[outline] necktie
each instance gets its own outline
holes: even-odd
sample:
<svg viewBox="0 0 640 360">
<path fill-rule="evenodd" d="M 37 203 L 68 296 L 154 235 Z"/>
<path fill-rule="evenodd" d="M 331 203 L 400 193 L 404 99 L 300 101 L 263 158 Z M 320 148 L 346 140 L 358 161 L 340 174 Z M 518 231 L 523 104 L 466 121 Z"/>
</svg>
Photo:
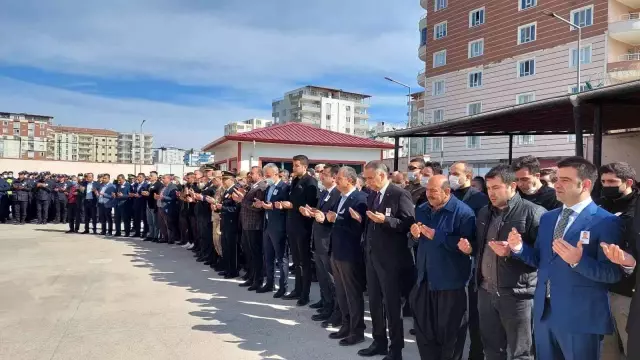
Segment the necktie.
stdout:
<svg viewBox="0 0 640 360">
<path fill-rule="evenodd" d="M 553 236 L 552 243 L 553 240 L 563 238 L 565 230 L 568 224 L 570 217 L 574 211 L 569 208 L 564 208 L 561 214 L 560 219 L 554 231 Z M 550 299 L 550 281 L 551 280 L 547 279 L 546 284 L 546 297 Z"/>
<path fill-rule="evenodd" d="M 372 210 L 376 210 L 378 208 L 380 199 L 380 192 L 376 192 L 373 201 L 372 205 L 374 209 Z"/>
</svg>

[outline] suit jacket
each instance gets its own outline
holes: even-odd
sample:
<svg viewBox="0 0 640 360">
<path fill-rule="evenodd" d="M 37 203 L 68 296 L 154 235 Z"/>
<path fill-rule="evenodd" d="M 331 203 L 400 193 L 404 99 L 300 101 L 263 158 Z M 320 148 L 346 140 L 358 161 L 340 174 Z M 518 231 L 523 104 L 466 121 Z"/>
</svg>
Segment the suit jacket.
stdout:
<svg viewBox="0 0 640 360">
<path fill-rule="evenodd" d="M 264 201 L 266 195 L 266 191 L 268 187 L 267 183 L 263 180 L 250 187 L 241 202 L 241 207 L 240 216 L 243 230 L 262 230 L 264 226 L 264 209 L 257 208 L 253 207 L 254 198 Z"/>
<path fill-rule="evenodd" d="M 303 175 L 305 176 L 294 178 L 289 189 L 289 200 L 293 205 L 292 209 L 287 211 L 289 220 L 288 225 L 291 227 L 291 231 L 307 231 L 310 235 L 312 224 L 314 220 L 303 216 L 298 210 L 300 206 L 304 206 L 317 207 L 318 199 L 318 187 L 317 180 L 308 174 Z"/>
<path fill-rule="evenodd" d="M 367 194 L 357 190 L 354 190 L 345 201 L 342 207 L 338 209 L 339 203 L 339 199 L 335 204 L 332 210 L 338 214 L 331 233 L 331 252 L 332 256 L 335 260 L 362 263 L 362 251 L 361 240 L 364 227 L 364 219 L 366 219 L 367 203 Z M 362 223 L 352 218 L 349 208 L 352 208 L 361 215 Z"/>
<path fill-rule="evenodd" d="M 149 183 L 148 187 L 146 191 L 149 191 L 149 195 L 150 196 L 146 197 L 147 201 L 147 207 L 152 210 L 156 210 L 157 208 L 157 201 L 154 197 L 155 194 L 159 194 L 162 188 L 163 188 L 163 184 L 159 181 L 157 179 L 157 181 L 153 183 Z"/>
<path fill-rule="evenodd" d="M 178 211 L 177 194 L 177 187 L 174 183 L 170 182 L 168 185 L 160 190 L 159 194 L 161 194 L 160 203 L 161 210 L 168 214 L 174 213 Z"/>
<path fill-rule="evenodd" d="M 265 210 L 265 230 L 272 232 L 286 232 L 287 214 L 287 210 L 279 210 L 274 208 L 270 210 Z M 269 188 L 265 192 L 265 201 L 273 203 L 280 201 L 289 201 L 289 185 L 280 180 L 275 186 L 271 197 L 268 201 L 268 196 Z"/>
<path fill-rule="evenodd" d="M 630 339 L 637 339 L 640 334 L 640 296 L 637 290 L 640 289 L 640 278 L 637 274 L 640 268 L 640 206 L 636 203 L 635 213 L 633 222 L 627 225 L 625 233 L 627 237 L 627 243 L 631 246 L 627 251 L 633 255 L 636 260 L 636 266 L 635 271 L 636 275 L 635 284 L 627 325 L 628 334 Z"/>
<path fill-rule="evenodd" d="M 478 212 L 484 207 L 488 205 L 489 199 L 487 195 L 473 187 L 469 187 L 462 198 L 457 199 L 461 200 L 472 209 L 477 216 Z M 455 191 L 453 195 L 456 195 Z"/>
<path fill-rule="evenodd" d="M 79 185 L 84 189 L 80 190 L 79 188 L 79 193 L 80 197 L 84 200 L 86 199 L 87 191 L 87 186 L 89 182 L 85 180 Z M 94 181 L 90 184 L 92 184 L 92 189 L 95 190 L 100 191 L 101 184 L 96 181 Z M 93 195 L 93 202 L 96 203 L 98 202 L 98 196 L 95 195 L 95 192 Z"/>
<path fill-rule="evenodd" d="M 116 206 L 117 202 L 115 195 L 116 191 L 116 187 L 117 186 L 110 182 L 103 185 L 100 190 L 100 195 L 97 203 L 101 204 L 107 208 L 112 208 Z"/>
<path fill-rule="evenodd" d="M 232 195 L 235 189 L 236 189 L 240 186 L 234 186 L 223 192 L 221 201 L 222 207 L 220 211 L 221 221 L 221 232 L 224 228 L 224 231 L 239 231 L 239 217 L 241 205 L 233 200 Z"/>
<path fill-rule="evenodd" d="M 373 212 L 378 211 L 384 214 L 388 214 L 383 223 L 379 224 L 375 223 L 365 216 L 365 250 L 369 254 L 376 256 L 377 260 L 387 262 L 394 263 L 398 265 L 412 263 L 412 259 L 410 250 L 407 246 L 407 235 L 411 226 L 415 221 L 415 208 L 410 194 L 403 189 L 391 183 L 390 182 L 379 205 L 373 204 L 377 193 L 373 191 L 368 197 L 368 209 Z"/>
<path fill-rule="evenodd" d="M 129 206 L 131 202 L 131 200 L 128 196 L 131 191 L 131 185 L 127 182 L 126 181 L 123 185 L 119 184 L 115 185 L 115 193 L 121 193 L 122 195 L 123 196 L 116 197 L 114 207 L 121 208 L 123 208 Z"/>
<path fill-rule="evenodd" d="M 577 217 L 565 233 L 564 240 L 576 247 L 584 231 L 589 231 L 588 245 L 583 243 L 583 254 L 579 263 L 573 268 L 552 250 L 553 234 L 562 208 L 553 210 L 542 215 L 536 241 L 533 247 L 523 243 L 522 252 L 514 255 L 530 265 L 538 268 L 538 284 L 534 296 L 534 315 L 536 320 L 541 319 L 545 307 L 546 281 L 550 280 L 550 300 L 553 313 L 550 319 L 550 326 L 560 331 L 572 333 L 611 334 L 613 329 L 608 297 L 609 285 L 621 280 L 621 269 L 606 258 L 600 245 L 601 242 L 618 244 L 621 238 L 622 228 L 620 219 L 591 202 Z"/>
<path fill-rule="evenodd" d="M 312 236 L 315 247 L 315 252 L 319 254 L 326 255 L 328 254 L 331 248 L 331 233 L 333 224 L 325 220 L 323 224 L 313 221 L 312 230 Z M 326 189 L 321 192 L 318 204 L 318 209 L 326 214 L 328 211 L 332 211 L 337 205 L 341 197 L 340 191 L 335 186 L 330 193 Z"/>
</svg>

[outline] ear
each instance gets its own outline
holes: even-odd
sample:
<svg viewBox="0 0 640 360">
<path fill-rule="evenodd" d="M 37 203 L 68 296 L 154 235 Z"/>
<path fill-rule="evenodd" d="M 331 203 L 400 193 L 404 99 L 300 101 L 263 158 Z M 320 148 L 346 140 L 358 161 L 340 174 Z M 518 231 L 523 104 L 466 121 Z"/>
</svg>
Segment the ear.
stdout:
<svg viewBox="0 0 640 360">
<path fill-rule="evenodd" d="M 627 179 L 625 182 L 625 183 L 627 186 L 628 187 L 633 187 L 635 182 L 633 179 Z"/>
</svg>

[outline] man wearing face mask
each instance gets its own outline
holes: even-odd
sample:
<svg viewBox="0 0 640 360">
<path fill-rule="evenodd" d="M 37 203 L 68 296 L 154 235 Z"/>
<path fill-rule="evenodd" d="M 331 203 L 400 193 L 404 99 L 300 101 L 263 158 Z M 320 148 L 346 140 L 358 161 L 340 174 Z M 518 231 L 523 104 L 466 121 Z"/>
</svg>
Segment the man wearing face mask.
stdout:
<svg viewBox="0 0 640 360">
<path fill-rule="evenodd" d="M 625 223 L 626 233 L 621 242 L 620 248 L 630 254 L 634 253 L 637 232 L 633 231 L 639 193 L 635 187 L 636 171 L 627 163 L 619 162 L 603 165 L 600 169 L 602 187 L 601 191 L 602 197 L 598 201 L 600 206 L 611 213 L 616 215 Z M 615 330 L 613 334 L 604 337 L 602 360 L 618 360 L 623 355 L 628 355 L 627 350 L 628 343 L 627 324 L 631 301 L 636 283 L 636 270 L 628 276 L 624 276 L 621 281 L 611 286 L 609 295 L 611 310 L 613 317 Z M 621 353 L 618 343 L 622 344 L 624 354 Z"/>
<path fill-rule="evenodd" d="M 9 195 L 7 194 L 11 188 L 11 184 L 7 181 L 8 177 L 8 173 L 5 172 L 0 179 L 0 222 L 5 223 L 8 217 L 9 213 Z"/>
<path fill-rule="evenodd" d="M 411 195 L 413 203 L 418 206 L 427 201 L 426 196 L 426 184 L 428 183 L 429 177 L 423 176 L 422 173 L 425 167 L 425 161 L 421 158 L 415 158 L 410 161 L 407 174 L 407 184 L 405 188 Z"/>
<path fill-rule="evenodd" d="M 513 162 L 512 167 L 518 180 L 518 189 L 522 198 L 541 206 L 550 211 L 551 210 L 562 207 L 562 203 L 556 198 L 556 190 L 548 186 L 544 186 L 540 179 L 541 175 L 540 164 L 537 158 L 528 155 L 518 158 Z"/>
</svg>

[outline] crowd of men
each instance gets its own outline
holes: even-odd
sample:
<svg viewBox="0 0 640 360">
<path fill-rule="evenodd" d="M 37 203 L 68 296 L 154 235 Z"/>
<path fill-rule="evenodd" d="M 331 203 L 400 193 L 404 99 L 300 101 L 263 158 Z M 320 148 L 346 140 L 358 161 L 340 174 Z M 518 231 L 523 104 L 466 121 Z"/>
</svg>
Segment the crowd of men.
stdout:
<svg viewBox="0 0 640 360">
<path fill-rule="evenodd" d="M 539 161 L 530 155 L 518 159 L 511 165 L 497 165 L 482 177 L 474 177 L 473 166 L 464 162 L 453 163 L 445 176 L 440 163 L 411 159 L 407 171 L 391 173 L 380 160 L 367 163 L 362 174 L 348 166 L 318 165 L 312 170 L 305 155 L 293 156 L 291 178 L 273 163 L 238 174 L 207 167 L 185 175 L 184 181 L 171 175 L 143 174 L 128 179 L 121 174 L 113 183 L 108 175 L 72 177 L 20 173 L 16 180 L 8 172 L 0 182 L 3 221 L 7 220 L 10 195 L 14 222 L 20 225 L 32 218 L 39 223 L 68 221 L 70 233 L 78 232 L 84 222 L 84 233 L 98 234 L 98 218 L 102 235 L 142 237 L 145 241 L 178 244 L 193 251 L 197 261 L 216 270 L 226 278 L 243 277 L 242 286 L 259 294 L 272 293 L 274 298 L 297 301 L 298 307 L 310 304 L 312 279 L 318 280 L 321 299 L 309 306 L 318 311 L 311 319 L 339 330 L 328 335 L 344 347 L 365 342 L 364 297 L 368 295 L 373 342 L 357 353 L 364 358 L 383 354 L 385 360 L 401 359 L 404 342 L 403 316 L 413 316 L 413 334 L 422 359 L 462 359 L 467 337 L 471 344 L 469 359 L 536 359 L 597 360 L 640 359 L 640 329 L 640 300 L 636 294 L 640 225 L 636 172 L 628 163 L 616 162 L 598 168 L 581 157 L 569 157 L 557 163 L 557 170 L 541 170 Z M 291 259 L 296 283 L 287 284 Z M 47 216 L 50 207 L 55 215 Z"/>
</svg>

